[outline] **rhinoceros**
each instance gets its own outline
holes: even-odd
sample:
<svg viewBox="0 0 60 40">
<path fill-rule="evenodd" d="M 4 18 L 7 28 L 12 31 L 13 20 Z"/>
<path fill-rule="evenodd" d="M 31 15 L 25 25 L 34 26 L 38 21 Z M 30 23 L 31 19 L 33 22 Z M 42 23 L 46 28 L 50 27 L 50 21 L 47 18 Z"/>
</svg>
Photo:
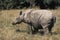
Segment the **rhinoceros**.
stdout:
<svg viewBox="0 0 60 40">
<path fill-rule="evenodd" d="M 56 17 L 52 11 L 48 10 L 38 10 L 28 9 L 30 10 L 20 11 L 20 12 L 19 16 L 15 19 L 17 20 L 14 20 L 12 24 L 14 25 L 19 24 L 22 22 L 26 23 L 27 25 L 28 23 L 28 30 L 30 31 L 27 31 L 31 34 L 35 33 L 33 32 L 38 32 L 38 30 L 43 29 L 43 31 L 45 34 L 53 32 L 52 31 L 52 26 L 53 28 L 55 21 L 56 23 Z"/>
</svg>

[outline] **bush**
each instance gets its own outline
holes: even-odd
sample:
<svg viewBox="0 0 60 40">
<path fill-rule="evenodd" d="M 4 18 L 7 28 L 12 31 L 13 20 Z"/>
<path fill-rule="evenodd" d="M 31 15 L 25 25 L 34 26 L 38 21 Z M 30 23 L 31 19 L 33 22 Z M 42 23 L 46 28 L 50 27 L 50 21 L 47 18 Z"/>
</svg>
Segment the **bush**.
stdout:
<svg viewBox="0 0 60 40">
<path fill-rule="evenodd" d="M 26 7 L 27 8 L 31 6 L 32 7 L 34 5 L 38 6 L 42 9 L 48 9 L 46 8 L 54 9 L 59 6 L 60 6 L 60 0 L 32 0 L 34 1 L 28 0 L 0 0 L 0 9 L 18 9 Z"/>
</svg>

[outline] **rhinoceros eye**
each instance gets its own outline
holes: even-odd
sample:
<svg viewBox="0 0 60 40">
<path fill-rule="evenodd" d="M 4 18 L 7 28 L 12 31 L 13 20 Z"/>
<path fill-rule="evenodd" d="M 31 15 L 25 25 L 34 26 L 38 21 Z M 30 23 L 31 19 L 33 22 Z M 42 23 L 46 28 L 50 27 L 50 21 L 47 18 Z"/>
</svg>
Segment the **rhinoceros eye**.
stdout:
<svg viewBox="0 0 60 40">
<path fill-rule="evenodd" d="M 20 15 L 22 15 L 22 11 L 20 11 Z"/>
</svg>

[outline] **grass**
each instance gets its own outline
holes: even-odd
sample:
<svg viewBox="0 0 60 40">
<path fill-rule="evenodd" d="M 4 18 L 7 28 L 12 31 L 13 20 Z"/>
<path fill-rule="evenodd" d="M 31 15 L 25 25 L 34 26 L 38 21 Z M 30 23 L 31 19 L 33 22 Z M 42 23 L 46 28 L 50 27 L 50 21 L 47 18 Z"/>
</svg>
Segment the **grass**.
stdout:
<svg viewBox="0 0 60 40">
<path fill-rule="evenodd" d="M 60 40 L 60 10 L 53 10 L 53 13 L 54 11 L 57 18 L 55 25 L 52 30 L 53 34 L 54 35 L 43 35 L 43 36 L 39 34 L 31 35 L 32 34 L 27 34 L 27 25 L 24 23 L 19 24 L 14 26 L 13 27 L 12 22 L 19 14 L 20 10 L 3 10 L 1 11 L 0 9 L 0 40 Z M 22 30 L 22 32 L 16 31 L 19 30 L 17 29 Z M 25 10 L 27 9 L 23 9 L 21 10 Z"/>
</svg>

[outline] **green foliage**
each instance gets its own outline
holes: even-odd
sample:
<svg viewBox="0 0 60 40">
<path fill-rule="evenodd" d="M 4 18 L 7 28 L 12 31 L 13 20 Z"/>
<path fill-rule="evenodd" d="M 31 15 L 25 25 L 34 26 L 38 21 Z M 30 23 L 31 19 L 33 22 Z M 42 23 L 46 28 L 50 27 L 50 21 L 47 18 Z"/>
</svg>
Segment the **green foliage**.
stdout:
<svg viewBox="0 0 60 40">
<path fill-rule="evenodd" d="M 0 0 L 0 9 L 8 9 L 17 8 L 19 6 L 20 2 L 24 2 L 24 0 Z"/>
<path fill-rule="evenodd" d="M 34 3 L 30 0 L 0 0 L 0 9 L 14 9 L 18 8 L 18 9 L 22 6 L 23 7 L 24 6 L 25 7 L 24 5 L 26 5 L 24 2 L 27 2 L 25 1 L 32 3 Z M 59 5 L 60 5 L 60 0 L 43 0 L 44 5 L 46 5 L 47 2 L 48 6 L 51 2 L 52 1 L 53 1 Z M 21 6 L 21 1 L 22 3 L 23 1 L 23 5 L 22 4 Z M 35 2 L 37 0 L 32 0 Z M 42 0 L 40 0 L 40 1 L 41 1 Z"/>
</svg>

